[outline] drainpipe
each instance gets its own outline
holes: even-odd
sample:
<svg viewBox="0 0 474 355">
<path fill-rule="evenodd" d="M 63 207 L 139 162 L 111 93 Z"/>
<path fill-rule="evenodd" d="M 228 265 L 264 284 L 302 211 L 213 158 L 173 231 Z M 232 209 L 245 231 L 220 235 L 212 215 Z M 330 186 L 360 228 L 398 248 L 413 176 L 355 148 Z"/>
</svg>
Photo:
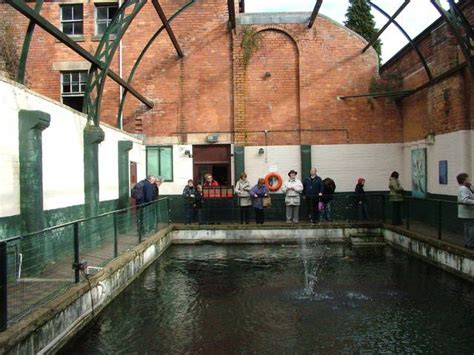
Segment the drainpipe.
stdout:
<svg viewBox="0 0 474 355">
<path fill-rule="evenodd" d="M 122 39 L 120 39 L 119 46 L 119 77 L 122 78 L 123 71 L 122 64 Z M 118 128 L 123 129 L 123 109 L 120 113 L 120 115 L 119 119 L 120 125 Z M 120 84 L 119 86 L 119 105 L 122 98 L 123 92 L 123 88 Z M 122 0 L 119 0 L 118 3 L 119 8 L 120 8 L 122 4 Z"/>
</svg>

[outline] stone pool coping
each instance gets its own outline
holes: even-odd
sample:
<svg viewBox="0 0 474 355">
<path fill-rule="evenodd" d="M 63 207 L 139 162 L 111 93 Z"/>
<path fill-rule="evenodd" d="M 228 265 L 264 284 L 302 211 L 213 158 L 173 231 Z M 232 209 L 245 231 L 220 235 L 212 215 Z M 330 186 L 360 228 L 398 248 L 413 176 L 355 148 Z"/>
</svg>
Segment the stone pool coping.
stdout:
<svg viewBox="0 0 474 355">
<path fill-rule="evenodd" d="M 205 242 L 207 238 L 193 239 L 192 234 L 198 234 L 202 230 L 210 232 L 206 242 L 236 244 L 249 243 L 276 243 L 285 244 L 296 241 L 295 236 L 279 238 L 274 236 L 284 230 L 306 234 L 305 238 L 332 242 L 349 243 L 353 237 L 357 238 L 361 233 L 368 233 L 371 238 L 384 238 L 387 243 L 468 280 L 474 283 L 474 251 L 440 240 L 430 238 L 402 228 L 380 223 L 357 223 L 325 223 L 314 225 L 307 224 L 289 225 L 285 223 L 270 223 L 258 226 L 254 225 L 237 225 L 233 224 L 219 225 L 186 226 L 177 224 L 169 226 L 107 264 L 100 272 L 90 278 L 91 286 L 86 280 L 68 289 L 21 320 L 0 334 L 0 353 L 51 353 L 60 348 L 133 281 L 172 244 L 196 244 L 196 242 Z M 179 239 L 178 233 L 189 234 L 190 240 Z M 240 238 L 224 238 L 227 233 L 233 233 Z M 266 233 L 271 233 L 270 238 L 255 238 Z M 94 314 L 92 313 L 91 294 L 94 300 Z M 212 238 L 212 233 L 217 234 L 223 232 L 216 238 Z M 242 231 L 251 231 L 242 237 Z M 452 269 L 452 264 L 461 270 Z"/>
</svg>

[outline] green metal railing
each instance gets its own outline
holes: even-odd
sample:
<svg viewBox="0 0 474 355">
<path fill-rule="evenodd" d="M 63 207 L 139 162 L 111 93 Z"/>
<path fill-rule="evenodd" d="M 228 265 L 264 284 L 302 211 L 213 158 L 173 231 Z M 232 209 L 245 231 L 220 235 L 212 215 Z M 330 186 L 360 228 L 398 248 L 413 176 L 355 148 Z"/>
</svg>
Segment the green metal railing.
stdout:
<svg viewBox="0 0 474 355">
<path fill-rule="evenodd" d="M 59 292 L 81 281 L 81 276 L 86 277 L 87 266 L 102 267 L 121 254 L 141 243 L 145 238 L 169 226 L 169 198 L 162 198 L 155 201 L 135 207 L 117 210 L 55 226 L 31 233 L 6 239 L 0 241 L 0 331 L 5 330 L 9 323 L 17 320 L 53 297 Z"/>
</svg>

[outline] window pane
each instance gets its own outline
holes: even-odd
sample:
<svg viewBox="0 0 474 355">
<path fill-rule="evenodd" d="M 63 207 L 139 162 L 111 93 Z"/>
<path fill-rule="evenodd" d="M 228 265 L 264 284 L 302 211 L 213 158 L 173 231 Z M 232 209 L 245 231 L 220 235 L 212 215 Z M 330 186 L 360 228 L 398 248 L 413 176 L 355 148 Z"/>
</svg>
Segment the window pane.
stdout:
<svg viewBox="0 0 474 355">
<path fill-rule="evenodd" d="M 147 175 L 153 175 L 157 176 L 159 175 L 158 166 L 158 150 L 155 148 L 148 148 L 147 151 Z"/>
<path fill-rule="evenodd" d="M 72 6 L 68 6 L 68 5 L 66 6 L 62 6 L 61 9 L 62 15 L 61 19 L 64 20 L 72 20 Z"/>
<path fill-rule="evenodd" d="M 65 34 L 72 35 L 73 33 L 73 24 L 69 22 L 70 23 L 63 23 L 62 26 L 62 30 Z"/>
<path fill-rule="evenodd" d="M 102 6 L 98 6 L 96 9 L 97 13 L 97 19 L 100 20 L 107 19 L 107 7 Z"/>
<path fill-rule="evenodd" d="M 74 82 L 71 86 L 72 92 L 76 93 L 79 92 L 79 84 Z"/>
<path fill-rule="evenodd" d="M 161 176 L 166 180 L 168 181 L 172 180 L 172 152 L 171 148 L 167 147 L 168 148 L 160 148 L 160 166 L 161 170 L 159 174 Z"/>
<path fill-rule="evenodd" d="M 62 93 L 68 93 L 70 92 L 70 88 L 69 84 L 67 84 L 63 83 L 62 88 Z"/>
<path fill-rule="evenodd" d="M 83 23 L 81 22 L 75 22 L 74 25 L 74 34 L 77 35 L 83 34 Z"/>
<path fill-rule="evenodd" d="M 98 23 L 97 26 L 97 34 L 101 35 L 104 34 L 107 28 L 107 24 L 102 22 L 103 23 Z"/>
<path fill-rule="evenodd" d="M 80 77 L 80 81 L 81 83 L 85 83 L 87 82 L 87 78 L 88 74 L 87 72 L 81 72 L 79 73 Z"/>
<path fill-rule="evenodd" d="M 81 5 L 74 5 L 74 19 L 76 20 L 83 19 L 83 6 Z"/>
<path fill-rule="evenodd" d="M 73 72 L 72 74 L 71 72 L 72 82 L 75 83 L 79 82 L 79 74 L 81 73 L 77 72 Z"/>
<path fill-rule="evenodd" d="M 62 82 L 65 84 L 69 84 L 70 82 L 70 77 L 69 73 L 63 73 L 62 76 Z"/>
<path fill-rule="evenodd" d="M 112 7 L 109 7 L 109 14 L 108 18 L 111 19 L 114 17 L 118 10 L 118 7 L 114 6 L 110 6 Z"/>
<path fill-rule="evenodd" d="M 85 93 L 86 88 L 86 84 L 84 82 L 83 84 L 81 83 L 80 87 L 80 91 L 81 93 Z"/>
</svg>

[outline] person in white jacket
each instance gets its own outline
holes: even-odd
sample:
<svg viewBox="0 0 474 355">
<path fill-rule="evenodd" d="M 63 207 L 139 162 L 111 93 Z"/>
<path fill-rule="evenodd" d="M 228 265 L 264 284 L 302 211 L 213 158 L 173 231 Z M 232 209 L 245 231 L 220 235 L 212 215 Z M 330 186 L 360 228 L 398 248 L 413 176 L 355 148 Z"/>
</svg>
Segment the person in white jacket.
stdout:
<svg viewBox="0 0 474 355">
<path fill-rule="evenodd" d="M 245 172 L 241 172 L 239 180 L 236 183 L 235 188 L 235 192 L 238 197 L 240 209 L 240 224 L 249 224 L 249 212 L 251 204 L 252 204 L 250 194 L 251 189 L 250 184 L 247 179 L 247 175 Z"/>
<path fill-rule="evenodd" d="M 457 174 L 457 180 L 459 185 L 458 194 L 458 218 L 464 219 L 464 240 L 466 248 L 474 248 L 474 194 L 471 189 L 471 184 L 470 180 L 469 175 L 465 173 Z"/>
<path fill-rule="evenodd" d="M 297 173 L 295 170 L 291 170 L 288 174 L 289 178 L 284 184 L 282 188 L 282 192 L 286 194 L 285 198 L 286 210 L 286 223 L 298 223 L 299 217 L 300 196 L 303 190 L 303 185 L 301 181 L 296 178 Z"/>
</svg>

